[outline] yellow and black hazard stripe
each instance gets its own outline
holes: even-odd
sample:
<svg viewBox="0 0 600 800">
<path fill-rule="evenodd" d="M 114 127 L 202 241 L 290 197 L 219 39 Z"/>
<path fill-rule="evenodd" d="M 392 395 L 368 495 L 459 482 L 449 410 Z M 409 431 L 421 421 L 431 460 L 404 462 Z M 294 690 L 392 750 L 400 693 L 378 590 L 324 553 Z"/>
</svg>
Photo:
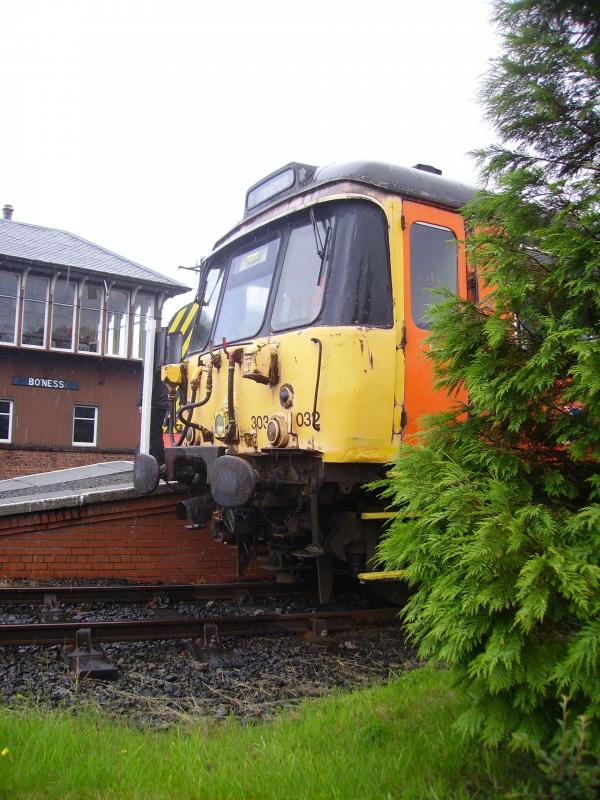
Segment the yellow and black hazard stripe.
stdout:
<svg viewBox="0 0 600 800">
<path fill-rule="evenodd" d="M 197 303 L 193 302 L 184 306 L 176 312 L 168 323 L 167 330 L 168 334 L 182 333 L 182 350 L 180 356 L 180 360 L 184 359 L 188 351 L 194 326 L 194 323 L 199 307 Z M 181 432 L 181 424 L 175 420 L 174 425 L 174 432 Z M 167 433 L 168 427 L 166 423 L 163 427 L 163 433 Z M 176 402 L 176 408 L 178 411 L 180 404 L 179 397 Z"/>
<path fill-rule="evenodd" d="M 185 357 L 188 351 L 192 335 L 195 319 L 198 312 L 199 306 L 196 302 L 192 302 L 183 307 L 176 312 L 170 321 L 167 327 L 168 334 L 172 334 L 181 333 L 183 337 L 181 360 Z"/>
</svg>

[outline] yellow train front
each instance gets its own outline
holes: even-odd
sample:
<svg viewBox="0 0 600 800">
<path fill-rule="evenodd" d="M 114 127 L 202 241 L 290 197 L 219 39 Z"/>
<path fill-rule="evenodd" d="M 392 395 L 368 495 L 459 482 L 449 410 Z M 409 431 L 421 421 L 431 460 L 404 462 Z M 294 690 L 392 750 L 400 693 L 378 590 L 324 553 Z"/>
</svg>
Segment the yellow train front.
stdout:
<svg viewBox="0 0 600 800">
<path fill-rule="evenodd" d="M 433 391 L 430 365 L 423 355 L 428 325 L 427 306 L 439 298 L 435 291 L 444 285 L 464 296 L 469 281 L 463 252 L 464 222 L 459 211 L 472 194 L 468 187 L 448 180 L 430 167 L 404 168 L 370 161 L 320 167 L 291 163 L 248 190 L 243 221 L 217 243 L 211 255 L 203 262 L 197 299 L 199 308 L 182 363 L 165 365 L 161 372 L 172 399 L 172 447 L 165 448 L 166 478 L 186 485 L 189 499 L 180 505 L 180 515 L 196 526 L 210 522 L 213 537 L 237 548 L 240 574 L 254 555 L 282 579 L 316 566 L 322 599 L 328 596 L 335 564 L 354 574 L 364 570 L 373 555 L 385 513 L 365 484 L 381 476 L 403 439 L 415 432 L 420 415 L 449 406 L 450 399 Z M 138 489 L 148 488 L 148 455 L 135 464 Z"/>
</svg>

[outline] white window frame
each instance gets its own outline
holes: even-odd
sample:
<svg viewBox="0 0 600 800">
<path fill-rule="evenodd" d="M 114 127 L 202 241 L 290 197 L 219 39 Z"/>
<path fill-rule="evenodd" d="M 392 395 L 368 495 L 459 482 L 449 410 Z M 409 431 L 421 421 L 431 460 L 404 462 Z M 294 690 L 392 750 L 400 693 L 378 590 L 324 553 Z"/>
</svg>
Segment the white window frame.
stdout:
<svg viewBox="0 0 600 800">
<path fill-rule="evenodd" d="M 73 306 L 71 324 L 71 347 L 64 348 L 55 346 L 52 342 L 54 335 L 55 309 L 57 305 L 61 307 L 69 307 L 68 304 L 61 303 L 55 304 L 54 299 L 54 293 L 56 285 L 62 276 L 58 274 L 53 281 L 51 286 L 52 302 L 52 313 L 49 328 L 49 346 L 51 350 L 62 352 L 74 352 L 75 348 L 76 340 L 78 341 L 78 330 L 76 330 L 76 312 L 79 289 L 78 280 L 68 279 L 74 285 Z"/>
<path fill-rule="evenodd" d="M 9 410 L 8 415 L 9 419 L 8 434 L 8 438 L 0 438 L 0 443 L 12 443 L 13 427 L 14 405 L 14 401 L 6 398 L 0 398 L 0 402 L 5 402 L 9 403 Z M 0 415 L 6 416 L 5 412 L 0 412 Z"/>
<path fill-rule="evenodd" d="M 47 346 L 49 311 L 49 298 L 51 279 L 49 275 L 36 273 L 27 275 L 24 281 L 24 288 L 22 300 L 20 317 L 21 323 L 21 347 L 26 348 L 44 350 Z M 27 306 L 27 302 L 38 303 L 44 302 L 44 313 L 43 344 L 37 345 L 23 342 L 26 334 L 25 327 L 25 319 Z M 45 301 L 32 300 L 26 297 L 27 289 L 27 284 L 30 278 L 40 278 L 46 281 L 46 296 Z"/>
<path fill-rule="evenodd" d="M 105 321 L 104 317 L 106 302 L 106 289 L 102 282 L 91 278 L 85 278 L 80 281 L 78 295 L 76 299 L 79 311 L 76 328 L 75 337 L 75 352 L 87 356 L 102 357 L 104 354 Z M 100 315 L 99 334 L 97 351 L 84 350 L 80 348 L 81 325 L 83 313 L 86 310 L 98 311 Z M 84 307 L 84 290 L 88 283 L 99 286 L 102 294 L 99 309 Z"/>
<path fill-rule="evenodd" d="M 77 404 L 73 406 L 72 442 L 72 446 L 77 447 L 97 447 L 99 407 L 87 404 Z M 78 408 L 93 408 L 95 413 L 93 418 L 94 424 L 94 433 L 93 442 L 75 442 L 75 423 L 76 419 L 86 420 L 88 421 L 92 418 L 77 417 L 76 412 Z"/>
<path fill-rule="evenodd" d="M 104 317 L 103 342 L 103 353 L 106 357 L 123 359 L 128 357 L 131 322 L 130 317 L 131 305 L 131 292 L 125 287 L 111 285 L 105 294 L 104 299 L 105 312 Z M 109 308 L 110 304 L 110 294 L 117 291 L 124 293 L 126 298 L 125 302 L 124 311 L 115 313 L 124 313 L 126 321 L 125 328 L 125 350 L 124 354 L 112 352 L 109 346 L 109 341 L 111 337 L 110 318 L 114 312 Z M 114 337 L 114 328 L 112 331 Z"/>
<path fill-rule="evenodd" d="M 17 346 L 17 336 L 19 327 L 19 323 L 21 306 L 21 290 L 23 277 L 22 273 L 17 270 L 7 269 L 6 272 L 17 276 L 17 280 L 16 301 L 13 334 L 13 342 L 8 342 L 4 341 L 0 342 L 0 346 Z M 4 295 L 5 297 L 9 297 L 8 295 Z"/>
<path fill-rule="evenodd" d="M 136 291 L 132 301 L 130 318 L 131 346 L 131 359 L 136 360 L 143 360 L 144 356 L 145 342 L 145 328 L 147 320 L 155 318 L 156 298 L 150 291 Z M 135 313 L 136 304 L 140 294 L 150 298 L 150 306 L 148 312 L 145 316 L 139 315 Z"/>
</svg>

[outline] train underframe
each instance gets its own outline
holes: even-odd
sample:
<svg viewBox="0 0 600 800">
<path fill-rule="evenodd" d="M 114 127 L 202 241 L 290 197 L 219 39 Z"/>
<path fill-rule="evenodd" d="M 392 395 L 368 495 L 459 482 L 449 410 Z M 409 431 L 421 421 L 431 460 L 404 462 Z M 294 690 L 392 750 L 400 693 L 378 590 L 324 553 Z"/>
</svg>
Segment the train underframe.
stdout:
<svg viewBox="0 0 600 800">
<path fill-rule="evenodd" d="M 214 445 L 165 448 L 165 478 L 186 486 L 188 497 L 177 504 L 177 517 L 198 528 L 209 524 L 213 539 L 238 548 L 238 575 L 243 575 L 252 559 L 258 559 L 263 569 L 274 573 L 278 581 L 293 581 L 304 574 L 316 570 L 321 602 L 327 602 L 331 596 L 334 576 L 340 574 L 354 576 L 368 568 L 373 558 L 381 531 L 380 504 L 375 493 L 366 490 L 364 485 L 383 476 L 384 466 L 376 464 L 338 464 L 324 463 L 319 453 L 276 448 L 244 455 L 227 453 L 225 449 Z"/>
</svg>

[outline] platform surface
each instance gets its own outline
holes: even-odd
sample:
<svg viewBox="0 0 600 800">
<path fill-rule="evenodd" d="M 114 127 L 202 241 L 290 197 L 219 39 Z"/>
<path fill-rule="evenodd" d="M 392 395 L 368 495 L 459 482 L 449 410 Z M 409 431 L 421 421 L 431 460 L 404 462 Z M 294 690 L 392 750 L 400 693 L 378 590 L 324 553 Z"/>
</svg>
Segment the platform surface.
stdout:
<svg viewBox="0 0 600 800">
<path fill-rule="evenodd" d="M 137 494 L 133 486 L 133 461 L 113 461 L 54 471 L 41 473 L 0 481 L 0 517 L 12 514 L 35 512 L 63 507 L 81 506 L 90 503 L 129 497 Z"/>
</svg>

